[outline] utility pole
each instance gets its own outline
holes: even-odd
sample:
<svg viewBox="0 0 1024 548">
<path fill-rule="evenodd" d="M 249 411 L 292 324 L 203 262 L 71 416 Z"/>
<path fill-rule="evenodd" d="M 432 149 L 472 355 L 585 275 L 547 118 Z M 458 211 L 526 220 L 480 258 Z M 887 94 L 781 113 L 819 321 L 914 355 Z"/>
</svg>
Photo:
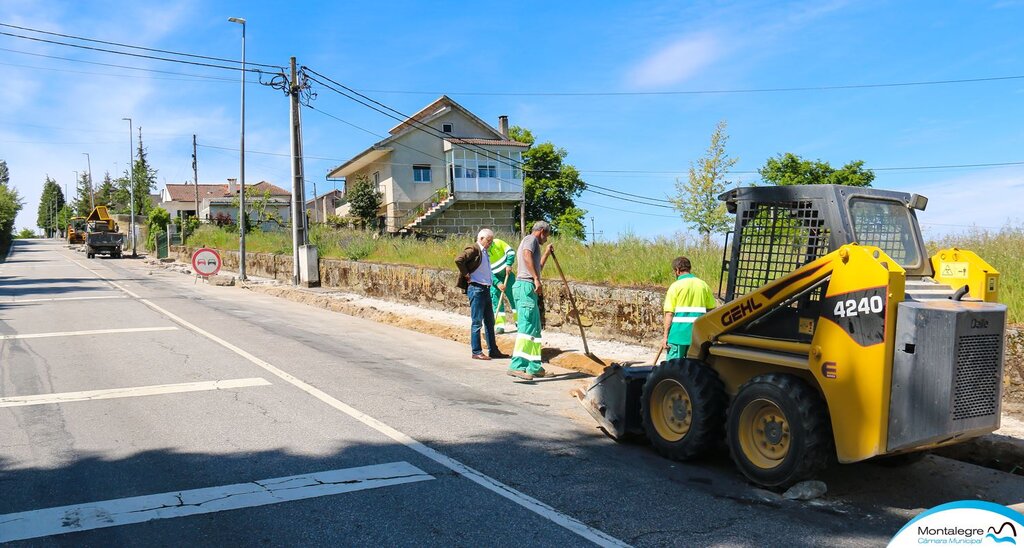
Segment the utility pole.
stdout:
<svg viewBox="0 0 1024 548">
<path fill-rule="evenodd" d="M 200 210 L 199 205 L 199 191 L 198 187 L 199 183 L 198 179 L 197 162 L 197 138 L 195 134 L 193 134 L 193 146 L 192 165 L 194 174 L 195 190 L 195 217 L 199 219 Z"/>
<path fill-rule="evenodd" d="M 520 213 L 521 221 L 520 223 L 521 235 L 523 238 L 527 234 L 526 230 L 525 207 L 525 184 L 523 187 L 523 198 L 520 205 Z"/>
<path fill-rule="evenodd" d="M 290 130 L 292 189 L 292 221 L 293 243 L 293 285 L 300 285 L 300 265 L 299 254 L 300 246 L 308 245 L 308 235 L 304 207 L 304 188 L 300 106 L 299 102 L 301 87 L 297 81 L 296 58 L 291 56 L 290 61 L 289 97 L 290 101 Z"/>
<path fill-rule="evenodd" d="M 245 50 L 246 22 L 244 18 L 231 17 L 227 20 L 242 25 L 241 64 L 241 114 L 240 137 L 240 153 L 239 157 L 240 171 L 239 216 L 239 231 L 240 235 L 239 248 L 239 280 L 246 280 L 245 264 L 246 260 L 246 249 L 245 245 L 246 227 L 245 166 L 245 111 L 246 55 Z"/>
<path fill-rule="evenodd" d="M 592 230 L 591 233 L 591 244 L 595 243 L 598 235 L 603 235 L 603 231 L 599 233 L 596 230 L 596 228 L 594 222 L 594 217 L 591 217 Z"/>
<path fill-rule="evenodd" d="M 134 179 L 134 151 L 132 122 L 132 118 L 124 118 L 121 120 L 128 120 L 130 129 L 129 133 L 130 139 L 130 161 L 128 165 L 128 169 L 130 196 L 130 236 L 132 247 L 132 257 L 137 258 L 135 242 L 135 205 L 134 192 L 135 188 Z"/>
<path fill-rule="evenodd" d="M 83 153 L 87 158 L 88 175 L 89 179 L 89 183 L 88 187 L 90 196 L 90 211 L 95 208 L 94 188 L 93 183 L 93 179 L 91 169 L 91 159 L 89 153 Z"/>
</svg>

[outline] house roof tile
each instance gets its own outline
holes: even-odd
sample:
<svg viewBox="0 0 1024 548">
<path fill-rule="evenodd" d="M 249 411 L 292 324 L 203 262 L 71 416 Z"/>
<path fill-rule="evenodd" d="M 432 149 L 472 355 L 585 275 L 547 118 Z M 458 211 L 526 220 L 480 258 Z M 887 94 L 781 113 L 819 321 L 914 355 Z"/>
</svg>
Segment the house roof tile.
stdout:
<svg viewBox="0 0 1024 548">
<path fill-rule="evenodd" d="M 188 184 L 165 184 L 167 192 L 172 201 L 183 201 L 187 202 L 195 200 L 196 185 Z M 200 200 L 211 198 L 228 198 L 233 196 L 228 191 L 228 184 L 199 184 L 198 187 Z M 269 191 L 271 196 L 290 196 L 290 192 L 284 189 L 265 181 L 260 182 L 249 186 L 261 192 L 265 191 Z"/>
</svg>

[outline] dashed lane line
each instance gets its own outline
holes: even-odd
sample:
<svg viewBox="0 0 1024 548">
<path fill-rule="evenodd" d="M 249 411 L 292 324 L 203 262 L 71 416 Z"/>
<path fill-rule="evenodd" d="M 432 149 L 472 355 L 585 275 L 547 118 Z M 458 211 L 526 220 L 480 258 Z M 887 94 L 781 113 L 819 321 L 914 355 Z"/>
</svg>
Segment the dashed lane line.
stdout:
<svg viewBox="0 0 1024 548">
<path fill-rule="evenodd" d="M 0 340 L 6 340 L 29 339 L 59 337 L 82 336 L 122 333 L 133 333 L 148 332 L 169 331 L 178 330 L 177 326 L 164 326 L 160 327 L 126 328 L 76 331 L 54 332 L 42 333 L 20 334 L 0 335 Z"/>
<path fill-rule="evenodd" d="M 0 543 L 140 523 L 162 519 L 176 518 L 273 504 L 431 480 L 436 479 L 422 470 L 406 462 L 390 463 L 253 481 L 228 485 L 102 501 L 0 515 Z"/>
<path fill-rule="evenodd" d="M 169 384 L 69 392 L 20 396 L 0 397 L 0 408 L 63 403 L 167 394 L 228 389 L 272 385 L 268 380 L 259 377 L 251 378 Z"/>
</svg>

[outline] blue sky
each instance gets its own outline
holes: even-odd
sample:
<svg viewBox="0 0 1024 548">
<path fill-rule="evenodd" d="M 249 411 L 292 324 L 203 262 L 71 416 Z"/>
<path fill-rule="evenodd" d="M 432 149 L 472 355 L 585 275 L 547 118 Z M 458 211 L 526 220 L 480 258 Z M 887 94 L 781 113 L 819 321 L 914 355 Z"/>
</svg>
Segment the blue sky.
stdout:
<svg viewBox="0 0 1024 548">
<path fill-rule="evenodd" d="M 1024 2 L 1008 0 L 960 2 L 646 2 L 388 3 L 268 2 L 3 0 L 0 22 L 138 45 L 228 58 L 239 58 L 240 28 L 226 18 L 246 17 L 248 61 L 286 64 L 289 57 L 409 114 L 445 92 L 493 125 L 500 113 L 569 151 L 569 159 L 591 183 L 639 195 L 665 197 L 705 148 L 717 120 L 728 121 L 728 152 L 738 160 L 732 180 L 751 183 L 767 157 L 787 151 L 839 165 L 858 158 L 878 168 L 1024 162 L 1024 78 L 961 84 L 789 92 L 595 96 L 485 95 L 504 92 L 637 92 L 787 88 L 1024 76 Z M 86 51 L 0 36 L 0 66 L 7 76 L 0 90 L 0 152 L 27 204 L 16 225 L 33 227 L 42 183 L 47 173 L 73 190 L 73 170 L 84 170 L 90 152 L 94 177 L 121 172 L 128 160 L 127 115 L 139 124 L 160 184 L 191 181 L 191 135 L 197 133 L 200 144 L 231 149 L 238 146 L 239 92 L 236 73 Z M 879 171 L 874 186 L 919 192 L 932 200 L 921 218 L 929 234 L 1023 223 L 1024 164 L 1013 167 Z M 288 158 L 254 152 L 288 153 L 288 103 L 283 93 L 254 83 L 247 87 L 246 181 L 266 180 L 288 188 Z M 306 156 L 306 170 L 308 191 L 332 188 L 326 170 L 362 150 L 379 138 L 309 110 L 303 112 Z M 670 235 L 686 228 L 673 211 L 586 193 L 579 200 L 606 239 L 628 231 L 647 236 Z M 385 134 L 394 121 L 321 87 L 315 107 L 375 133 Z M 198 153 L 201 182 L 220 182 L 237 175 L 237 152 L 203 146 Z M 123 65 L 175 73 L 147 72 L 82 62 Z"/>
</svg>

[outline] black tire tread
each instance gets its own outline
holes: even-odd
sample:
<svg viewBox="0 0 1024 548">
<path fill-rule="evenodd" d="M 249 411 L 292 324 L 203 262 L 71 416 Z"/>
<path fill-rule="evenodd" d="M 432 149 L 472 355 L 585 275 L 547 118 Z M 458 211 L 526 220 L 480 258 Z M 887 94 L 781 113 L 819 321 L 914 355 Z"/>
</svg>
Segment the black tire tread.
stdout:
<svg viewBox="0 0 1024 548">
<path fill-rule="evenodd" d="M 712 369 L 701 362 L 683 358 L 663 362 L 653 370 L 644 385 L 641 400 L 641 410 L 645 432 L 655 450 L 664 457 L 679 461 L 689 460 L 697 457 L 716 445 L 724 437 L 727 400 L 723 383 Z M 669 442 L 659 437 L 651 422 L 649 411 L 649 404 L 655 384 L 667 378 L 677 379 L 686 388 L 690 395 L 693 418 L 690 429 L 684 438 L 676 442 Z"/>
<path fill-rule="evenodd" d="M 811 478 L 828 466 L 835 458 L 834 442 L 827 405 L 819 393 L 805 381 L 792 375 L 775 373 L 755 377 L 743 385 L 737 393 L 737 397 L 751 386 L 762 383 L 776 386 L 784 394 L 788 394 L 795 404 L 798 416 L 796 418 L 803 427 L 803 456 L 796 468 L 786 477 L 776 482 L 766 482 L 748 472 L 741 458 L 737 444 L 733 442 L 733 432 L 727 432 L 732 460 L 748 479 L 763 486 L 782 489 Z M 728 428 L 733 428 L 731 414 L 740 411 L 731 407 L 729 413 Z M 791 425 L 797 422 L 790 418 Z"/>
</svg>

